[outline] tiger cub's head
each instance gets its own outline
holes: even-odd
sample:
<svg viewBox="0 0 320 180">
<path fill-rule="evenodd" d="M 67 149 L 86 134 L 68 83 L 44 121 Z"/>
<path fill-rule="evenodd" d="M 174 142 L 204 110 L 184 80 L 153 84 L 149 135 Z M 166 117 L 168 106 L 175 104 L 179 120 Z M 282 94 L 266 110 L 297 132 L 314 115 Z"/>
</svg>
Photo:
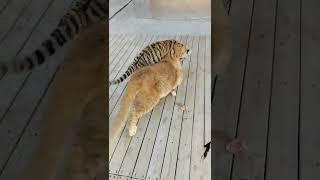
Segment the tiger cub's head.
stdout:
<svg viewBox="0 0 320 180">
<path fill-rule="evenodd" d="M 182 61 L 189 55 L 191 54 L 191 50 L 186 48 L 186 46 L 184 44 L 177 42 L 173 45 L 173 47 L 170 52 L 170 55 L 175 58 L 180 59 Z"/>
</svg>

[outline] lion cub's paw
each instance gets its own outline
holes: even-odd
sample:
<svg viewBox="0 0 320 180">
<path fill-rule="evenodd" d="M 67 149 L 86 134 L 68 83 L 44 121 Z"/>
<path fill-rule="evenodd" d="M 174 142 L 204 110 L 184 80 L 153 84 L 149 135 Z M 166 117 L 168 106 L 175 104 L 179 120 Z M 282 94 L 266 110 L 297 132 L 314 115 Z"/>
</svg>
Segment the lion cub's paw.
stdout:
<svg viewBox="0 0 320 180">
<path fill-rule="evenodd" d="M 134 136 L 135 135 L 137 130 L 137 126 L 130 126 L 129 131 L 129 136 Z"/>
<path fill-rule="evenodd" d="M 174 96 L 176 96 L 176 92 L 175 91 L 171 91 L 171 95 Z"/>
</svg>

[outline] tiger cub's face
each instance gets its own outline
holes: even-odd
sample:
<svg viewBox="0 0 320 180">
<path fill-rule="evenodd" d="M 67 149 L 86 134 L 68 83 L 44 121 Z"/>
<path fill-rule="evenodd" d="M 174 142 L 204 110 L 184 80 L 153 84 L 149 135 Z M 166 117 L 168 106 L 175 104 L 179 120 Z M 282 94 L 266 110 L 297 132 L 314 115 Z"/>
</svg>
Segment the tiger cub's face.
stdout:
<svg viewBox="0 0 320 180">
<path fill-rule="evenodd" d="M 191 54 L 191 50 L 186 48 L 186 46 L 185 45 L 180 43 L 176 43 L 173 47 L 173 49 L 171 51 L 171 56 L 179 59 L 182 61 L 189 55 Z"/>
</svg>

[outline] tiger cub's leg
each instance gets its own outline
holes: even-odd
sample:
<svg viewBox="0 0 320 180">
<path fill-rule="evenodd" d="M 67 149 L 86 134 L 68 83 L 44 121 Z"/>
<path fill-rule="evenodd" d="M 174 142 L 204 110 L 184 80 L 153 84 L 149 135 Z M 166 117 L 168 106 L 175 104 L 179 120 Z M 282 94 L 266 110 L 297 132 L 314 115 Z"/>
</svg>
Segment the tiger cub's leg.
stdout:
<svg viewBox="0 0 320 180">
<path fill-rule="evenodd" d="M 151 111 L 158 103 L 160 99 L 160 97 L 158 93 L 156 92 L 145 92 L 143 91 L 138 94 L 137 95 L 135 100 L 133 103 L 129 117 L 130 122 L 129 127 L 129 136 L 134 136 L 136 133 L 137 129 L 137 125 L 138 119 L 142 117 L 145 114 Z"/>
<path fill-rule="evenodd" d="M 104 91 L 102 91 L 90 101 L 85 108 L 83 112 L 82 121 L 78 128 L 77 135 L 77 139 L 76 143 L 72 147 L 70 165 L 67 169 L 67 180 L 92 180 L 99 174 L 103 173 L 105 165 L 107 161 L 107 153 L 108 138 L 107 127 L 108 123 L 106 113 L 107 108 L 105 100 L 106 98 Z"/>
</svg>

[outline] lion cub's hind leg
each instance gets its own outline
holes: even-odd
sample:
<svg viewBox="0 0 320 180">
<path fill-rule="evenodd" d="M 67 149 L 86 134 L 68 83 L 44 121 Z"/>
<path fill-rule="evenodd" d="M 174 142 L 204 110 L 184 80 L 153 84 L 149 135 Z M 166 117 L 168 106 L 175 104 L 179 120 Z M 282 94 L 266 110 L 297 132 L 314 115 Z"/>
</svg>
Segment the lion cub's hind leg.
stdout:
<svg viewBox="0 0 320 180">
<path fill-rule="evenodd" d="M 174 88 L 170 93 L 172 96 L 176 96 L 176 93 Z"/>
<path fill-rule="evenodd" d="M 129 115 L 130 124 L 129 127 L 129 136 L 134 136 L 136 133 L 137 129 L 137 125 L 138 119 L 142 117 L 144 115 L 149 112 L 157 105 L 160 100 L 160 98 L 159 93 L 158 93 L 154 91 L 150 92 L 142 91 L 138 93 L 135 99 L 131 108 L 131 111 Z"/>
</svg>

